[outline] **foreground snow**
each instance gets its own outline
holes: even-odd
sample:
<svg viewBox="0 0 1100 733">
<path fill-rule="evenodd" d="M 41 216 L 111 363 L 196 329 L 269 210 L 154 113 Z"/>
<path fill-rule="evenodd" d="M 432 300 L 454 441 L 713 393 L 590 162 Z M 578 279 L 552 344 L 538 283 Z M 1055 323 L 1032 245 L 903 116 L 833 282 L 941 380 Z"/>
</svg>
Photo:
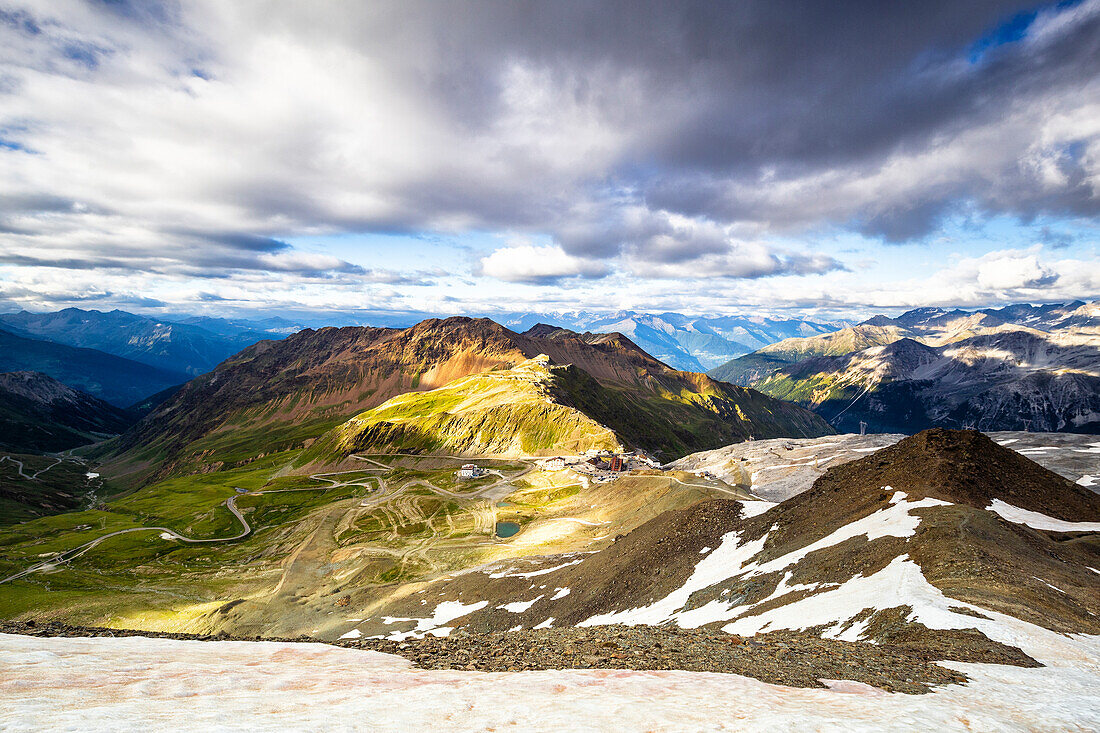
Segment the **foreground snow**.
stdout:
<svg viewBox="0 0 1100 733">
<path fill-rule="evenodd" d="M 487 730 L 513 726 L 526 730 L 768 730 L 1092 730 L 1100 726 L 1100 642 L 1094 638 L 1066 639 L 1051 667 L 1030 669 L 992 665 L 950 664 L 972 676 L 972 683 L 918 696 L 886 693 L 855 682 L 836 683 L 830 690 L 794 689 L 738 676 L 703 673 L 590 670 L 496 673 L 417 670 L 398 657 L 314 644 L 182 641 L 140 638 L 51 639 L 0 634 L 0 729 L 5 730 L 438 730 Z"/>
</svg>

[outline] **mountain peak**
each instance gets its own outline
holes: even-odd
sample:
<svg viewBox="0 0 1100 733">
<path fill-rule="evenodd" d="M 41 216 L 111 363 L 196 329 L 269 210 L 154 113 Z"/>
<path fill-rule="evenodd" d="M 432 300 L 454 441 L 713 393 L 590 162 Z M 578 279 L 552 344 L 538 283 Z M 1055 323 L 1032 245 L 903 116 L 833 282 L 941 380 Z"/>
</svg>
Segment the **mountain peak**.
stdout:
<svg viewBox="0 0 1100 733">
<path fill-rule="evenodd" d="M 865 458 L 842 465 L 827 472 L 813 489 L 818 492 L 863 492 L 887 488 L 904 492 L 912 499 L 929 497 L 956 504 L 964 504 L 980 509 L 988 508 L 996 499 L 1018 508 L 1038 512 L 1067 521 L 1100 521 L 1100 496 L 1042 467 L 1016 452 L 998 444 L 982 432 L 933 428 L 906 438 Z"/>
<path fill-rule="evenodd" d="M 537 338 L 552 338 L 560 334 L 577 335 L 575 332 L 565 328 L 542 322 L 539 322 L 522 333 L 522 335 Z"/>
</svg>

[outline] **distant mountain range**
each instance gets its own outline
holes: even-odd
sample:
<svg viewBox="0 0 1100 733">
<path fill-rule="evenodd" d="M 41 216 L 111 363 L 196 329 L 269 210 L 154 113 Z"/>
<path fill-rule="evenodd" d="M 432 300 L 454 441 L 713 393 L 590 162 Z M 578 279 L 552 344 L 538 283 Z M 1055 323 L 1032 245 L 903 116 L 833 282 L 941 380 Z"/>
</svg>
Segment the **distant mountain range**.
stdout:
<svg viewBox="0 0 1100 733">
<path fill-rule="evenodd" d="M 14 333 L 5 325 L 0 325 L 0 372 L 27 371 L 39 372 L 118 407 L 129 407 L 157 393 L 177 387 L 191 378 L 185 372 L 157 367 L 90 348 L 79 348 Z"/>
<path fill-rule="evenodd" d="M 200 317 L 189 318 L 186 323 L 159 320 L 118 310 L 106 312 L 68 308 L 54 313 L 33 313 L 25 311 L 9 314 L 0 314 L 0 328 L 7 328 L 19 334 L 76 347 L 91 348 L 163 369 L 193 375 L 205 373 L 229 356 L 260 340 L 281 338 L 287 334 L 285 330 L 257 330 L 252 323 Z M 285 328 L 281 319 L 270 324 L 276 329 Z"/>
<path fill-rule="evenodd" d="M 826 334 L 847 326 L 849 322 L 817 322 L 804 319 L 777 319 L 760 316 L 737 316 L 697 317 L 674 313 L 651 314 L 623 311 L 609 314 L 578 312 L 545 314 L 517 313 L 494 316 L 495 320 L 515 330 L 526 330 L 539 323 L 549 323 L 572 330 L 623 334 L 652 356 L 679 370 L 702 372 L 720 365 L 731 359 L 784 339 Z"/>
<path fill-rule="evenodd" d="M 618 334 L 637 349 L 680 371 L 708 371 L 711 377 L 810 407 L 842 430 L 858 430 L 862 421 L 873 431 L 913 431 L 932 426 L 1091 431 L 1100 429 L 1098 398 L 1100 323 L 1097 304 L 1073 303 L 1035 306 L 1024 304 L 973 311 L 920 308 L 893 318 L 879 315 L 858 324 L 744 316 L 692 317 L 676 313 L 650 314 L 626 311 L 609 314 L 574 312 L 554 314 L 511 313 L 499 318 L 505 325 L 529 338 L 553 338 L 556 333 L 596 344 L 599 335 Z M 0 314 L 1 370 L 36 370 L 123 408 L 139 404 L 147 412 L 190 377 L 205 374 L 259 341 L 278 340 L 302 329 L 299 322 L 277 317 L 254 320 L 183 316 L 161 320 L 120 311 L 102 312 L 71 308 L 53 313 Z M 373 407 L 377 395 L 350 403 Z"/>
<path fill-rule="evenodd" d="M 709 372 L 714 378 L 758 389 L 770 395 L 810 407 L 841 431 L 858 431 L 861 422 L 875 432 L 914 432 L 931 426 L 972 427 L 984 430 L 1016 430 L 1100 432 L 1100 303 L 1074 303 L 1038 306 L 1019 305 L 973 312 L 927 308 L 910 311 L 895 318 L 877 316 L 857 325 L 819 336 L 784 340 L 733 360 Z"/>
</svg>

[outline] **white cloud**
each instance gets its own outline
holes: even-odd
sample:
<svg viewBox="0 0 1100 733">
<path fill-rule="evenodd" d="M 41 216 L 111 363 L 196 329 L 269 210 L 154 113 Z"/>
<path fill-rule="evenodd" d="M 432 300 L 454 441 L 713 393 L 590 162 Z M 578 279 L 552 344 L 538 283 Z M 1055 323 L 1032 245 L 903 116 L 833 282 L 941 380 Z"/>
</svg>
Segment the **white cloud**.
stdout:
<svg viewBox="0 0 1100 733">
<path fill-rule="evenodd" d="M 1086 260 L 1071 258 L 1049 259 L 1040 244 L 1024 249 L 1000 250 L 977 257 L 965 257 L 926 276 L 870 285 L 854 280 L 850 273 L 841 273 L 818 284 L 800 286 L 800 294 L 805 300 L 833 306 L 858 306 L 902 309 L 924 306 L 961 307 L 979 307 L 993 304 L 1019 302 L 1051 302 L 1095 299 L 1100 292 L 1100 260 L 1094 258 Z"/>
<path fill-rule="evenodd" d="M 1010 252 L 996 252 L 985 256 L 976 262 L 977 267 L 976 282 L 979 287 L 992 291 L 1011 291 L 1029 288 L 1036 288 L 1054 284 L 1058 278 L 1058 274 L 1052 269 L 1040 263 L 1038 254 L 1021 254 Z"/>
<path fill-rule="evenodd" d="M 534 283 L 549 282 L 571 277 L 596 278 L 605 276 L 609 271 L 607 266 L 601 262 L 579 258 L 568 254 L 559 246 L 539 246 L 524 244 L 497 249 L 480 260 L 480 273 L 488 276 L 510 282 Z"/>
</svg>

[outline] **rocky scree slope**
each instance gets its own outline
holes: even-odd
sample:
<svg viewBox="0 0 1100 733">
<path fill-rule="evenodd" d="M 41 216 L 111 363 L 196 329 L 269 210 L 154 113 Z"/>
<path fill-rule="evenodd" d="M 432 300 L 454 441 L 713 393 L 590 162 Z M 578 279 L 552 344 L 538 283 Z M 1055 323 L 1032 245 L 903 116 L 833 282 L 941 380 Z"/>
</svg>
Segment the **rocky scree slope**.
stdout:
<svg viewBox="0 0 1100 733">
<path fill-rule="evenodd" d="M 695 473 L 706 472 L 730 485 L 743 489 L 769 502 L 779 502 L 807 490 L 828 470 L 840 464 L 863 458 L 869 453 L 890 446 L 907 437 L 903 434 L 869 433 L 865 435 L 847 434 L 810 439 L 775 439 L 733 444 L 719 449 L 695 453 L 671 463 L 668 468 Z M 1019 431 L 987 433 L 998 445 L 1007 446 L 1048 469 L 1079 485 L 1100 494 L 1100 444 L 1094 436 L 1072 433 L 1038 433 Z"/>
<path fill-rule="evenodd" d="M 658 516 L 596 553 L 499 563 L 426 585 L 422 591 L 373 612 L 357 626 L 363 635 L 399 640 L 421 637 L 444 624 L 431 620 L 447 607 L 446 626 L 478 631 L 618 624 L 674 624 L 687 628 L 703 627 L 740 635 L 783 629 L 800 630 L 839 640 L 903 644 L 951 659 L 980 659 L 1001 654 L 1013 638 L 1014 619 L 1059 633 L 1100 633 L 1100 537 L 1100 497 L 973 431 L 930 430 L 827 472 L 811 489 L 759 513 L 750 503 L 716 499 Z M 1037 528 L 1036 516 L 1061 521 L 1060 531 Z"/>
</svg>

